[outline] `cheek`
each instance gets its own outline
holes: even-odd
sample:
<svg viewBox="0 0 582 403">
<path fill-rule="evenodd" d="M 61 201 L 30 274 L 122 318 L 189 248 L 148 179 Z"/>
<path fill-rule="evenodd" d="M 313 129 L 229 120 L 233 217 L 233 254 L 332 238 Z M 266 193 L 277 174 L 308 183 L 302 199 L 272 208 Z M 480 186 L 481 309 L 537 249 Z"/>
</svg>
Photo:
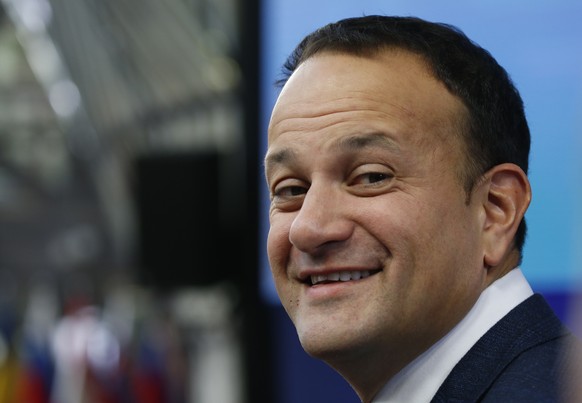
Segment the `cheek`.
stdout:
<svg viewBox="0 0 582 403">
<path fill-rule="evenodd" d="M 271 220 L 271 226 L 268 234 L 267 243 L 267 249 L 269 262 L 274 282 L 275 288 L 283 306 L 291 318 L 295 318 L 296 306 L 292 303 L 297 299 L 295 296 L 297 291 L 289 277 L 287 269 L 291 247 L 289 240 L 289 232 L 290 224 L 286 224 L 284 220 Z"/>
<path fill-rule="evenodd" d="M 360 225 L 364 227 L 391 252 L 404 248 L 409 247 L 418 242 L 426 235 L 426 230 L 428 226 L 426 214 L 426 207 L 417 201 L 399 197 L 393 197 L 382 200 L 378 199 L 375 204 L 369 203 L 360 207 L 361 214 L 359 219 Z"/>
<path fill-rule="evenodd" d="M 464 220 L 461 213 L 446 203 L 439 203 L 433 198 L 425 202 L 423 199 L 404 196 L 393 198 L 387 203 L 373 207 L 368 206 L 365 219 L 370 233 L 382 243 L 384 247 L 388 249 L 393 259 L 398 266 L 414 267 L 415 271 L 424 272 L 433 270 L 433 266 L 451 263 L 450 261 L 445 262 L 458 254 L 453 251 L 461 245 L 456 245 L 463 237 L 463 232 L 459 228 Z M 400 276 L 413 276 L 420 273 L 409 272 L 405 273 L 393 273 Z"/>
<path fill-rule="evenodd" d="M 427 287 L 436 290 L 449 289 L 452 294 L 456 284 L 472 281 L 477 273 L 473 269 L 478 261 L 476 256 L 478 236 L 477 229 L 467 207 L 461 203 L 454 204 L 451 200 L 451 203 L 427 203 L 416 210 L 407 228 L 403 229 L 408 237 L 415 267 L 425 279 Z"/>
<path fill-rule="evenodd" d="M 276 276 L 282 274 L 285 270 L 291 246 L 289 239 L 289 231 L 291 223 L 291 219 L 283 219 L 283 217 L 271 217 L 270 227 L 267 239 L 267 252 L 270 265 L 274 275 Z"/>
</svg>

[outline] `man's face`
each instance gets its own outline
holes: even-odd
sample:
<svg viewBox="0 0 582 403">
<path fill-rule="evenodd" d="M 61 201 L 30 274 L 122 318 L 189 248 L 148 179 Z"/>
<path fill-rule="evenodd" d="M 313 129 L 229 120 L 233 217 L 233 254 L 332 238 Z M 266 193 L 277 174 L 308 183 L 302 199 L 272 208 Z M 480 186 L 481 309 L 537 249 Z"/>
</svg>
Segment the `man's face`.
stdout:
<svg viewBox="0 0 582 403">
<path fill-rule="evenodd" d="M 388 359 L 411 359 L 439 339 L 466 314 L 485 286 L 486 272 L 484 268 L 481 231 L 484 223 L 483 207 L 473 200 L 468 203 L 459 176 L 463 160 L 458 131 L 465 109 L 461 102 L 430 74 L 420 58 L 406 52 L 386 51 L 370 59 L 335 53 L 324 53 L 311 58 L 299 67 L 284 87 L 272 114 L 266 163 L 266 174 L 271 196 L 268 254 L 278 294 L 297 329 L 302 345 L 308 353 L 329 361 L 347 360 L 375 355 Z"/>
</svg>

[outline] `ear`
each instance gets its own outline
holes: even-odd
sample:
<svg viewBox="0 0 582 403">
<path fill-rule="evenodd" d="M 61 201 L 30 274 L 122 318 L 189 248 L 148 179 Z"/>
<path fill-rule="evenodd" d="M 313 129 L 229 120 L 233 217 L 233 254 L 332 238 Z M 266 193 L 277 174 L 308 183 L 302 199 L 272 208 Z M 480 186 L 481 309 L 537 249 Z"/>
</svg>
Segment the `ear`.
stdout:
<svg viewBox="0 0 582 403">
<path fill-rule="evenodd" d="M 485 194 L 484 201 L 485 220 L 483 229 L 484 243 L 484 263 L 486 267 L 494 267 L 500 264 L 513 246 L 514 236 L 531 200 L 531 189 L 528 178 L 521 168 L 514 164 L 504 163 L 494 167 L 484 175 Z"/>
</svg>

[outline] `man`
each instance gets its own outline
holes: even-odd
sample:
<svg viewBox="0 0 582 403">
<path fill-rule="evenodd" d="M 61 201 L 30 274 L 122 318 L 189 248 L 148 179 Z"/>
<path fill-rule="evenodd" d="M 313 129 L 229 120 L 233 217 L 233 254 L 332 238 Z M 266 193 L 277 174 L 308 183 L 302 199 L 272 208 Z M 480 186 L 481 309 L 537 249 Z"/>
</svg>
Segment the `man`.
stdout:
<svg viewBox="0 0 582 403">
<path fill-rule="evenodd" d="M 560 392 L 561 348 L 572 337 L 561 325 L 541 296 L 534 295 L 518 266 L 525 237 L 524 214 L 532 197 L 527 173 L 530 136 L 520 96 L 503 69 L 487 53 L 454 28 L 411 18 L 372 16 L 345 20 L 321 28 L 304 39 L 286 62 L 282 90 L 274 108 L 269 127 L 266 175 L 271 197 L 268 253 L 277 291 L 298 332 L 304 350 L 328 363 L 349 382 L 363 402 L 481 401 L 526 402 L 556 401 Z"/>
</svg>

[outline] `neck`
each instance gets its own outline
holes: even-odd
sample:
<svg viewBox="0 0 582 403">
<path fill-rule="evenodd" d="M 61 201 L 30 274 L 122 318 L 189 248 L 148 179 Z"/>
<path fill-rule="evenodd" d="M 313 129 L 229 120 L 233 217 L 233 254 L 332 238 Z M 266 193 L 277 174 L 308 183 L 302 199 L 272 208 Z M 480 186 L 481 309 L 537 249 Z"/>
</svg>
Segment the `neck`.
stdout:
<svg viewBox="0 0 582 403">
<path fill-rule="evenodd" d="M 321 357 L 344 378 L 349 383 L 363 403 L 369 403 L 380 391 L 385 384 L 406 366 L 438 340 L 438 338 L 421 345 L 418 344 L 418 340 L 412 341 L 406 345 L 400 344 L 395 348 L 390 351 L 384 351 L 380 352 L 376 350 L 364 352 L 360 351 L 354 352 L 348 357 L 339 358 L 336 354 L 332 360 Z"/>
<path fill-rule="evenodd" d="M 392 358 L 387 358 L 382 355 L 383 359 L 380 359 L 380 354 L 376 354 L 377 357 L 364 359 L 362 365 L 355 365 L 351 362 L 344 366 L 340 364 L 331 365 L 352 387 L 360 399 L 362 403 L 369 403 L 378 393 L 386 382 L 396 375 L 404 366 L 414 358 L 407 360 L 401 358 L 396 361 Z"/>
<path fill-rule="evenodd" d="M 498 265 L 488 268 L 487 272 L 486 286 L 488 286 L 496 280 L 501 278 L 518 266 L 521 259 L 521 254 L 516 248 L 512 248 Z"/>
</svg>

